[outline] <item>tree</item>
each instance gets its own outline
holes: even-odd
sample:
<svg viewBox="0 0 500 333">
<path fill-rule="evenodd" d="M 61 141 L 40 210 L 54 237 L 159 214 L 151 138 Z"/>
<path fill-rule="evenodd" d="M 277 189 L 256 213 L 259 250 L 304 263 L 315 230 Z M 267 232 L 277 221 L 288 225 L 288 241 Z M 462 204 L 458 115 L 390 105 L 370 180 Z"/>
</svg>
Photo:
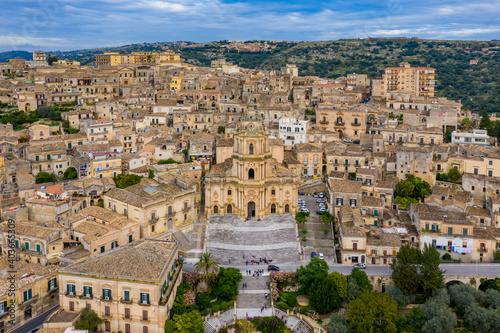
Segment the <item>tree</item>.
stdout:
<svg viewBox="0 0 500 333">
<path fill-rule="evenodd" d="M 204 324 L 201 316 L 198 311 L 192 311 L 181 315 L 174 315 L 175 329 L 176 327 L 175 333 L 204 333 Z"/>
<path fill-rule="evenodd" d="M 55 110 L 50 106 L 49 106 L 44 105 L 37 108 L 37 116 L 40 118 L 53 118 L 55 115 Z"/>
<path fill-rule="evenodd" d="M 500 261 L 500 250 L 497 250 L 494 254 L 494 260 L 496 261 Z"/>
<path fill-rule="evenodd" d="M 356 280 L 353 279 L 348 277 L 347 294 L 347 298 L 350 300 L 352 300 L 356 298 L 361 291 L 361 289 L 357 283 Z"/>
<path fill-rule="evenodd" d="M 347 307 L 348 311 L 347 315 L 352 331 L 357 332 L 371 332 L 378 331 L 390 333 L 397 333 L 397 324 L 401 316 L 399 312 L 397 302 L 384 293 L 371 293 L 367 291 L 364 291 L 355 299 L 349 302 Z"/>
<path fill-rule="evenodd" d="M 222 298 L 226 300 L 231 300 L 233 297 L 238 295 L 238 287 L 239 283 L 243 277 L 239 269 L 232 267 L 225 268 L 221 267 L 218 276 L 218 281 L 216 286 L 213 291 L 215 295 Z"/>
<path fill-rule="evenodd" d="M 439 268 L 440 262 L 440 256 L 438 251 L 433 247 L 425 243 L 424 249 L 422 253 L 420 270 L 419 274 L 421 282 L 421 287 L 425 295 L 429 296 L 440 288 L 444 286 L 443 271 Z"/>
<path fill-rule="evenodd" d="M 47 61 L 49 66 L 52 66 L 53 63 L 58 61 L 59 59 L 58 57 L 54 56 L 49 53 L 47 56 Z"/>
<path fill-rule="evenodd" d="M 176 164 L 181 164 L 181 163 L 176 161 L 172 158 L 168 158 L 170 159 L 163 160 L 159 160 L 158 163 L 159 165 L 168 164 L 173 164 L 178 163 Z"/>
<path fill-rule="evenodd" d="M 395 195 L 401 197 L 407 198 L 408 197 L 412 197 L 415 187 L 414 185 L 410 180 L 406 179 L 407 180 L 402 180 L 396 184 L 396 186 Z"/>
<path fill-rule="evenodd" d="M 45 172 L 39 172 L 36 177 L 36 183 L 43 183 L 54 182 L 55 178 L 55 177 L 53 174 Z"/>
<path fill-rule="evenodd" d="M 118 174 L 114 179 L 116 186 L 117 187 L 123 189 L 137 184 L 140 183 L 142 177 L 139 176 L 134 174 L 122 175 L 124 174 Z"/>
<path fill-rule="evenodd" d="M 469 130 L 474 126 L 474 122 L 469 118 L 467 117 L 463 119 L 462 118 L 461 125 L 464 130 Z"/>
<path fill-rule="evenodd" d="M 296 271 L 298 278 L 298 282 L 301 284 L 300 291 L 304 293 L 308 293 L 310 287 L 315 280 L 325 278 L 328 274 L 329 268 L 325 260 L 319 259 L 318 257 L 314 257 L 306 266 L 300 266 Z"/>
<path fill-rule="evenodd" d="M 154 177 L 154 170 L 152 169 L 150 169 L 148 174 L 148 178 L 151 179 L 155 178 Z"/>
<path fill-rule="evenodd" d="M 335 219 L 334 215 L 326 211 L 319 216 L 319 218 L 323 223 L 328 224 L 335 223 Z"/>
<path fill-rule="evenodd" d="M 335 272 L 331 272 L 328 276 L 328 279 L 332 280 L 335 285 L 335 289 L 338 295 L 341 299 L 346 299 L 347 297 L 347 289 L 348 285 L 347 278 L 346 276 L 338 272 L 334 271 Z"/>
<path fill-rule="evenodd" d="M 411 332 L 420 333 L 422 332 L 422 328 L 425 323 L 425 319 L 423 309 L 419 306 L 414 306 L 411 311 L 406 317 L 407 323 L 410 327 Z"/>
<path fill-rule="evenodd" d="M 360 287 L 361 291 L 372 291 L 373 287 L 368 278 L 365 272 L 356 267 L 354 267 L 351 272 L 349 276 L 349 278 L 354 280 L 357 284 Z"/>
<path fill-rule="evenodd" d="M 218 133 L 221 134 L 225 133 L 225 126 L 218 126 Z"/>
<path fill-rule="evenodd" d="M 175 331 L 175 323 L 173 319 L 167 319 L 165 322 L 164 329 L 164 333 L 174 333 Z"/>
<path fill-rule="evenodd" d="M 481 114 L 481 119 L 479 124 L 479 128 L 489 130 L 491 126 L 490 116 L 489 115 L 486 109 L 486 108 L 483 107 Z"/>
<path fill-rule="evenodd" d="M 396 286 L 394 285 L 390 285 L 386 287 L 385 293 L 386 293 L 397 302 L 399 307 L 406 307 L 406 306 L 414 301 L 415 297 L 414 295 L 406 293 Z"/>
<path fill-rule="evenodd" d="M 98 317 L 98 316 L 93 310 L 89 310 L 85 307 L 84 309 L 83 307 L 79 320 L 75 322 L 75 328 L 78 329 L 87 330 L 91 332 L 97 331 L 100 324 L 104 323 L 104 320 Z"/>
<path fill-rule="evenodd" d="M 327 313 L 332 311 L 340 306 L 340 299 L 336 291 L 335 283 L 330 279 L 326 277 L 321 279 L 315 280 L 311 286 L 308 293 L 310 304 L 314 310 L 321 314 Z"/>
<path fill-rule="evenodd" d="M 73 167 L 68 167 L 64 173 L 64 179 L 73 179 L 77 178 L 77 170 Z"/>
<path fill-rule="evenodd" d="M 330 316 L 329 321 L 327 327 L 327 332 L 330 333 L 348 333 L 349 331 L 349 326 L 345 317 L 338 313 L 335 313 Z"/>
<path fill-rule="evenodd" d="M 204 252 L 200 258 L 200 261 L 195 264 L 195 272 L 199 273 L 201 275 L 201 279 L 208 285 L 208 282 L 212 274 L 217 274 L 219 271 L 219 262 L 215 259 L 211 253 L 207 252 Z"/>
<path fill-rule="evenodd" d="M 450 143 L 451 141 L 452 133 L 450 131 L 446 131 L 444 135 L 443 136 L 443 143 Z"/>
<path fill-rule="evenodd" d="M 450 181 L 457 181 L 461 179 L 461 175 L 458 169 L 456 168 L 452 168 L 448 171 L 447 176 Z"/>
<path fill-rule="evenodd" d="M 396 260 L 391 263 L 392 275 L 392 279 L 396 286 L 407 293 L 414 294 L 418 292 L 423 292 L 428 296 L 439 288 L 444 285 L 443 274 L 439 267 L 440 261 L 439 254 L 436 249 L 426 244 L 422 253 L 419 249 L 413 247 L 408 244 L 401 246 L 397 254 Z"/>
<path fill-rule="evenodd" d="M 439 299 L 435 298 L 431 298 L 422 306 L 425 320 L 425 323 L 422 328 L 422 332 L 431 333 L 439 332 L 446 333 L 452 333 L 456 324 L 456 318 L 454 313 Z"/>
<path fill-rule="evenodd" d="M 200 311 L 202 311 L 210 307 L 210 300 L 211 300 L 207 293 L 199 293 L 197 294 L 196 295 L 196 304 L 198 307 Z"/>
</svg>

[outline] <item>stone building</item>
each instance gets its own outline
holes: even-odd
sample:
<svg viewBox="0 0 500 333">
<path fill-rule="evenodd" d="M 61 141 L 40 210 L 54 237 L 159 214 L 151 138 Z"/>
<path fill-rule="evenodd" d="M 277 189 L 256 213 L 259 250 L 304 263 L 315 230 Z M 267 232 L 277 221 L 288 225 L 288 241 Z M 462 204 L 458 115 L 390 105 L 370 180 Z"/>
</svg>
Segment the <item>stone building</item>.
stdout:
<svg viewBox="0 0 500 333">
<path fill-rule="evenodd" d="M 296 212 L 298 207 L 297 202 L 298 198 L 299 176 L 290 172 L 285 166 L 272 157 L 267 128 L 259 121 L 251 119 L 244 121 L 234 137 L 234 143 L 233 156 L 222 163 L 213 165 L 206 177 L 206 196 L 205 211 L 207 216 L 218 214 L 234 214 L 241 218 L 262 218 L 271 214 L 292 214 Z"/>
</svg>

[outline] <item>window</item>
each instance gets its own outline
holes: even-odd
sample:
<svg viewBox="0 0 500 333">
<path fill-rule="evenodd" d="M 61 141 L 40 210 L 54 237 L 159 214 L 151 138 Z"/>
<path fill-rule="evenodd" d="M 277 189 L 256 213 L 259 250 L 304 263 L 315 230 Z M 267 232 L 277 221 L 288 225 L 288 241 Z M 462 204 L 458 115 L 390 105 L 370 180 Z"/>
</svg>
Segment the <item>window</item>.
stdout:
<svg viewBox="0 0 500 333">
<path fill-rule="evenodd" d="M 86 297 L 90 297 L 88 298 L 92 297 L 92 287 L 88 286 L 84 286 L 83 289 L 83 296 Z"/>
<path fill-rule="evenodd" d="M 255 145 L 251 144 L 249 146 L 249 154 L 254 154 L 254 146 Z"/>
<path fill-rule="evenodd" d="M 110 307 L 109 306 L 105 306 L 105 316 L 110 316 Z"/>
<path fill-rule="evenodd" d="M 429 223 L 426 223 L 425 226 L 425 230 L 429 230 Z"/>
<path fill-rule="evenodd" d="M 468 235 L 468 228 L 463 228 L 463 235 L 466 236 Z"/>
<path fill-rule="evenodd" d="M 148 327 L 147 326 L 143 326 L 143 333 L 148 333 Z"/>
<path fill-rule="evenodd" d="M 147 310 L 143 310 L 142 320 L 147 321 L 148 319 L 148 312 Z"/>
<path fill-rule="evenodd" d="M 271 195 L 275 195 L 276 193 L 277 192 L 273 189 L 271 192 Z"/>
<path fill-rule="evenodd" d="M 353 250 L 357 250 L 357 243 L 355 242 L 353 242 L 352 246 L 353 244 Z"/>
<path fill-rule="evenodd" d="M 29 242 L 25 242 L 25 249 L 28 250 L 29 250 L 30 246 L 29 248 Z"/>
<path fill-rule="evenodd" d="M 125 308 L 125 315 L 124 313 L 125 318 L 130 318 L 130 310 L 129 308 Z"/>
<path fill-rule="evenodd" d="M 55 289 L 57 286 L 57 278 L 54 278 L 48 281 L 48 289 L 49 291 Z"/>
<path fill-rule="evenodd" d="M 75 295 L 75 285 L 73 284 L 67 284 L 67 295 Z"/>
<path fill-rule="evenodd" d="M 69 304 L 69 309 L 70 311 L 74 311 L 74 302 L 70 301 Z"/>
<path fill-rule="evenodd" d="M 106 300 L 111 300 L 111 290 L 109 289 L 103 289 L 102 292 L 102 298 Z"/>
<path fill-rule="evenodd" d="M 337 198 L 336 201 L 336 205 L 339 206 L 343 205 L 343 198 Z"/>
<path fill-rule="evenodd" d="M 133 235 L 129 235 L 128 238 L 129 243 L 131 243 L 133 240 Z"/>
<path fill-rule="evenodd" d="M 39 156 L 35 156 L 35 161 L 39 162 L 37 161 L 39 161 Z"/>
<path fill-rule="evenodd" d="M 105 252 L 105 246 L 104 245 L 100 247 L 100 251 L 101 253 Z"/>
<path fill-rule="evenodd" d="M 140 293 L 140 299 L 142 304 L 150 304 L 149 293 Z"/>
<path fill-rule="evenodd" d="M 289 206 L 287 203 L 285 206 L 285 213 L 289 213 Z"/>
<path fill-rule="evenodd" d="M 255 178 L 255 174 L 254 169 L 249 169 L 248 173 L 248 177 L 251 181 L 252 180 Z"/>
<path fill-rule="evenodd" d="M 129 300 L 130 302 L 130 291 L 128 290 L 124 290 L 124 295 L 123 300 L 128 302 Z"/>
<path fill-rule="evenodd" d="M 493 177 L 493 170 L 488 170 L 488 177 Z"/>
<path fill-rule="evenodd" d="M 105 332 L 111 332 L 111 323 L 108 321 L 106 321 L 105 324 Z M 105 316 L 109 316 L 110 315 L 105 313 Z M 110 307 L 105 307 L 108 308 Z"/>
<path fill-rule="evenodd" d="M 33 297 L 32 290 L 30 289 L 23 291 L 23 298 L 24 302 L 28 301 Z"/>
<path fill-rule="evenodd" d="M 227 193 L 227 195 L 232 195 L 232 191 L 230 190 L 228 190 Z"/>
<path fill-rule="evenodd" d="M 375 209 L 373 212 L 374 216 L 377 217 L 378 215 L 378 210 Z"/>
<path fill-rule="evenodd" d="M 356 207 L 356 199 L 350 199 L 350 206 L 352 207 Z"/>
<path fill-rule="evenodd" d="M 452 227 L 448 227 L 448 234 L 453 234 L 453 228 Z"/>
<path fill-rule="evenodd" d="M 478 175 L 479 171 L 478 168 L 474 168 L 474 175 Z"/>
</svg>

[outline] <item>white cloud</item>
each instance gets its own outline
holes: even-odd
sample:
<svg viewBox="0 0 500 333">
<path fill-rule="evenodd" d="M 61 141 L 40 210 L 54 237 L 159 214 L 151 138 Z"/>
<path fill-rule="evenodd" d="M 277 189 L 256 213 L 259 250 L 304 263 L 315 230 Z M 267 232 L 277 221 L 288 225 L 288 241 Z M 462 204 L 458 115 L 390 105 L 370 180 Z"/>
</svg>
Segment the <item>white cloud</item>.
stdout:
<svg viewBox="0 0 500 333">
<path fill-rule="evenodd" d="M 20 46 L 28 44 L 36 46 L 47 47 L 55 47 L 65 43 L 65 40 L 61 38 L 43 38 L 23 36 L 4 36 L 0 35 L 0 45 L 8 46 L 10 45 L 14 47 L 16 46 Z"/>
</svg>

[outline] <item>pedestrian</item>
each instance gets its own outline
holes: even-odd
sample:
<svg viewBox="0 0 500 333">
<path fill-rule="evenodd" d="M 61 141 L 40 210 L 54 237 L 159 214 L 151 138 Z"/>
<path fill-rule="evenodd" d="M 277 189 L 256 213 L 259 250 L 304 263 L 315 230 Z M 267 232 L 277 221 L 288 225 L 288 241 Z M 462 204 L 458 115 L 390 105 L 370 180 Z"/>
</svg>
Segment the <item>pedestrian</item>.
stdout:
<svg viewBox="0 0 500 333">
<path fill-rule="evenodd" d="M 229 264 L 231 264 L 231 260 L 230 259 L 228 260 Z"/>
<path fill-rule="evenodd" d="M 268 296 L 266 292 L 265 297 L 266 301 Z"/>
<path fill-rule="evenodd" d="M 252 275 L 252 279 L 255 279 L 255 277 L 256 276 Z"/>
<path fill-rule="evenodd" d="M 243 259 L 245 259 L 245 255 L 243 253 Z"/>
<path fill-rule="evenodd" d="M 265 306 L 265 310 L 267 310 L 267 303 Z"/>
<path fill-rule="evenodd" d="M 248 312 L 246 312 L 246 316 L 248 319 Z"/>
<path fill-rule="evenodd" d="M 261 313 L 262 313 L 264 308 L 261 308 Z"/>
</svg>

